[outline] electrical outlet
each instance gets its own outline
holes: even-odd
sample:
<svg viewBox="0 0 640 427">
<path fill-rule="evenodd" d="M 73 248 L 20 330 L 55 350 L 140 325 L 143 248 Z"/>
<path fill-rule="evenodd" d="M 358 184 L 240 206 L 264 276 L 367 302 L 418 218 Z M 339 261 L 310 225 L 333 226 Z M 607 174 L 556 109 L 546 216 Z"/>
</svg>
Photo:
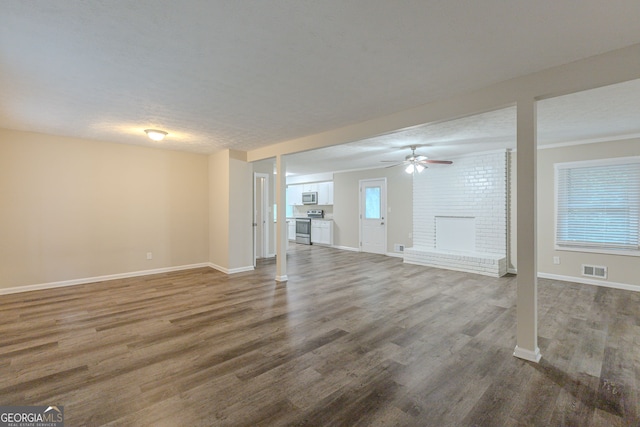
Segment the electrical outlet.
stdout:
<svg viewBox="0 0 640 427">
<path fill-rule="evenodd" d="M 412 232 L 408 233 L 408 238 L 411 239 L 412 239 L 412 233 L 410 233 Z"/>
<path fill-rule="evenodd" d="M 558 256 L 554 256 L 553 259 L 553 264 L 558 265 L 560 264 L 560 257 Z"/>
<path fill-rule="evenodd" d="M 146 257 L 147 260 L 151 260 L 153 257 L 153 256 L 152 252 L 147 252 Z"/>
</svg>

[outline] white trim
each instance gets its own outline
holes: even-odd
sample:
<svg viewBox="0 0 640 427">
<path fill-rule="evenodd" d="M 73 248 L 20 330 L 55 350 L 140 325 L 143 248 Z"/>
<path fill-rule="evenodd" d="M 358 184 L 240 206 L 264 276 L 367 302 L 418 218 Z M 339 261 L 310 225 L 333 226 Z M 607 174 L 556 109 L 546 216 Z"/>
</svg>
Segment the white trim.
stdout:
<svg viewBox="0 0 640 427">
<path fill-rule="evenodd" d="M 633 256 L 637 257 L 640 256 L 640 251 L 632 249 L 623 249 L 603 248 L 591 247 L 583 246 L 585 247 L 560 246 L 555 243 L 554 250 L 559 251 L 581 252 L 588 253 L 606 254 L 610 255 L 625 256 Z M 557 227 L 557 220 L 555 225 L 553 226 Z"/>
<path fill-rule="evenodd" d="M 358 248 L 344 246 L 334 245 L 331 247 L 337 249 L 341 250 L 357 252 L 361 252 L 362 251 Z"/>
<path fill-rule="evenodd" d="M 517 269 L 515 268 L 507 268 L 507 273 L 512 274 L 516 274 L 517 276 Z"/>
<path fill-rule="evenodd" d="M 631 134 L 623 135 L 596 138 L 555 143 L 545 144 L 538 144 L 537 149 L 544 149 L 561 148 L 570 146 L 583 145 L 595 143 L 606 142 L 611 142 L 622 141 L 630 139 L 640 138 L 640 133 L 635 133 Z"/>
<path fill-rule="evenodd" d="M 286 282 L 288 281 L 288 277 L 287 275 L 277 276 L 276 274 L 275 281 L 280 282 Z"/>
<path fill-rule="evenodd" d="M 518 358 L 537 363 L 541 360 L 541 356 L 540 349 L 536 347 L 535 351 L 528 350 L 520 348 L 516 345 L 513 355 Z"/>
<path fill-rule="evenodd" d="M 540 278 L 563 281 L 584 284 L 607 287 L 610 288 L 634 291 L 640 291 L 640 285 L 636 285 L 613 282 L 606 281 L 579 277 L 559 275 L 546 273 L 538 272 L 538 277 Z"/>
<path fill-rule="evenodd" d="M 213 263 L 208 263 L 208 266 L 212 268 L 222 272 L 226 274 L 232 274 L 244 272 L 248 271 L 252 271 L 255 269 L 254 266 L 247 266 L 230 269 L 228 269 L 224 267 L 219 266 Z"/>
<path fill-rule="evenodd" d="M 210 263 L 198 263 L 188 265 L 169 267 L 147 270 L 107 275 L 76 279 L 38 284 L 15 287 L 0 289 L 0 295 L 48 289 L 100 282 L 135 277 L 185 270 L 193 269 L 197 268 L 210 267 Z"/>
</svg>

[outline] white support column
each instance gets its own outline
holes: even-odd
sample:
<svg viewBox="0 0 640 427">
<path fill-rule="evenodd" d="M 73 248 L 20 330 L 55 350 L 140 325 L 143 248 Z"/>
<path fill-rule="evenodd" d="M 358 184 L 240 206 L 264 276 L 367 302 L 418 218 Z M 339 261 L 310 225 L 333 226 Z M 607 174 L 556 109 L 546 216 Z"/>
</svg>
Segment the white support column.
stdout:
<svg viewBox="0 0 640 427">
<path fill-rule="evenodd" d="M 277 216 L 276 239 L 276 275 L 275 280 L 279 282 L 285 282 L 288 280 L 287 273 L 286 256 L 288 244 L 286 216 L 286 166 L 283 155 L 276 155 L 276 194 Z"/>
<path fill-rule="evenodd" d="M 517 279 L 517 332 L 514 356 L 537 363 L 542 359 L 537 341 L 537 237 L 536 231 L 537 219 L 536 207 L 537 187 L 536 167 L 537 163 L 537 131 L 536 103 L 535 99 L 526 99 L 517 101 Z"/>
</svg>

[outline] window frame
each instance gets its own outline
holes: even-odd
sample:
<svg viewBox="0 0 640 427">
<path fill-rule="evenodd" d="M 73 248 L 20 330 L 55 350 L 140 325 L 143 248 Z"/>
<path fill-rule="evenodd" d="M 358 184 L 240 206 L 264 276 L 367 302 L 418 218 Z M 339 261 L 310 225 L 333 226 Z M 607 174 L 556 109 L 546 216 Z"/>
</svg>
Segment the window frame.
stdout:
<svg viewBox="0 0 640 427">
<path fill-rule="evenodd" d="M 640 223 L 639 225 L 638 248 L 621 248 L 601 247 L 589 245 L 580 246 L 578 243 L 575 246 L 558 244 L 559 206 L 559 191 L 560 187 L 559 170 L 586 167 L 595 167 L 612 166 L 632 163 L 640 165 L 640 155 L 614 158 L 589 160 L 554 163 L 554 234 L 553 238 L 555 251 L 567 251 L 616 255 L 631 256 L 640 256 Z M 638 208 L 640 215 L 640 202 Z M 640 182 L 639 184 L 639 193 L 640 191 Z"/>
</svg>

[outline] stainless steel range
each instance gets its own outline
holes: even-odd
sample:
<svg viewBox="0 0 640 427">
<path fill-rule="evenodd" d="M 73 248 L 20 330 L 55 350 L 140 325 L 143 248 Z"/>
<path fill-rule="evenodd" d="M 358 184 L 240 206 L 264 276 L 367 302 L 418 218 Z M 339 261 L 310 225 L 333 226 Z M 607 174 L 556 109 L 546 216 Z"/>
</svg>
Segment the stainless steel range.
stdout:
<svg viewBox="0 0 640 427">
<path fill-rule="evenodd" d="M 321 209 L 317 209 L 313 210 L 308 210 L 307 213 L 307 217 L 310 218 L 324 218 L 324 211 Z"/>
<path fill-rule="evenodd" d="M 311 245 L 311 218 L 324 218 L 324 210 L 308 210 L 306 218 L 296 218 L 296 243 Z"/>
<path fill-rule="evenodd" d="M 296 218 L 296 243 L 311 245 L 311 218 Z"/>
</svg>

